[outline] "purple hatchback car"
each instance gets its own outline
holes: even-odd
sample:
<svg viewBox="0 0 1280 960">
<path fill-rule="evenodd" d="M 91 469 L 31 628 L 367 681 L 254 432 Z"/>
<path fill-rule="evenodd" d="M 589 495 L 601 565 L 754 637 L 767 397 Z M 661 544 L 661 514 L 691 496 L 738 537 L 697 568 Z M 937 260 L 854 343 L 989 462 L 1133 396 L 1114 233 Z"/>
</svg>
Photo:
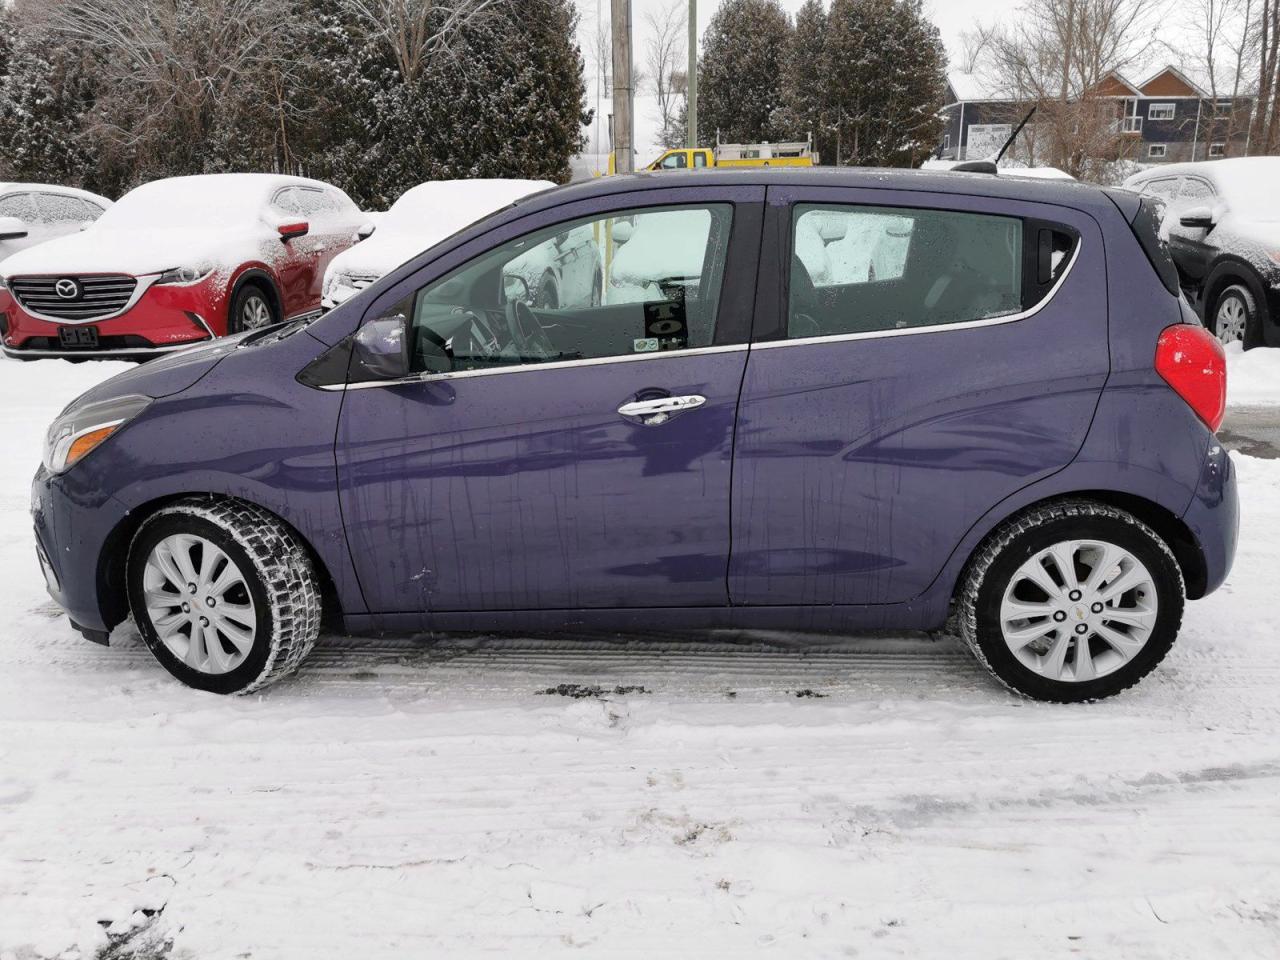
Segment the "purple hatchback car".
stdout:
<svg viewBox="0 0 1280 960">
<path fill-rule="evenodd" d="M 318 637 L 324 613 L 349 631 L 779 628 L 824 631 L 955 628 L 1001 682 L 1045 701 L 1093 700 L 1123 691 L 1157 666 L 1176 638 L 1185 603 L 1220 586 L 1235 553 L 1238 510 L 1232 464 L 1214 434 L 1224 411 L 1223 353 L 1181 299 L 1150 202 L 1124 191 L 967 173 L 769 170 L 610 178 L 531 195 L 426 251 L 313 324 L 289 323 L 170 356 L 114 378 L 77 399 L 51 427 L 32 497 L 39 557 L 51 592 L 83 635 L 102 642 L 130 613 L 159 662 L 189 686 L 224 693 L 254 691 L 294 670 Z M 534 308 L 525 275 L 572 243 L 603 279 L 601 297 L 560 309 Z"/>
</svg>

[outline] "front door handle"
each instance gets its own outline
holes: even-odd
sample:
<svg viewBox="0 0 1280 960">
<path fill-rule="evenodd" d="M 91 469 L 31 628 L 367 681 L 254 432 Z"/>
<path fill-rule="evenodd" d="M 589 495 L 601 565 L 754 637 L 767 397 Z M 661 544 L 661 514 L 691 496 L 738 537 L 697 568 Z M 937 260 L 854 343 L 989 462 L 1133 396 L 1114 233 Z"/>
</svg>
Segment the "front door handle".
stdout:
<svg viewBox="0 0 1280 960">
<path fill-rule="evenodd" d="M 630 401 L 621 405 L 616 412 L 625 417 L 638 418 L 646 425 L 659 425 L 668 421 L 672 414 L 695 409 L 705 404 L 706 398 L 699 395 L 683 395 Z"/>
</svg>

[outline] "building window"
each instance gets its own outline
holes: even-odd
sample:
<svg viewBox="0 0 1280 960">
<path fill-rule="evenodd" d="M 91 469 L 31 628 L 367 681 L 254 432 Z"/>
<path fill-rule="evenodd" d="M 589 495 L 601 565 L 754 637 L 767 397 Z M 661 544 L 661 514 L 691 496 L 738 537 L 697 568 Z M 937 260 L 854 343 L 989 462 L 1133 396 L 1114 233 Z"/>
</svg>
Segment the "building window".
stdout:
<svg viewBox="0 0 1280 960">
<path fill-rule="evenodd" d="M 1164 159 L 1167 154 L 1167 145 L 1162 143 L 1154 143 L 1149 145 L 1148 154 L 1148 159 Z"/>
<path fill-rule="evenodd" d="M 1218 116 L 1230 116 L 1233 110 L 1233 101 L 1229 100 L 1218 100 L 1215 105 L 1216 112 Z"/>
<path fill-rule="evenodd" d="M 1212 143 L 1209 147 L 1209 152 L 1208 154 L 1210 158 L 1220 158 L 1225 156 L 1225 143 Z"/>
<path fill-rule="evenodd" d="M 1176 106 L 1174 103 L 1150 103 L 1148 110 L 1148 120 L 1169 120 L 1174 119 Z"/>
<path fill-rule="evenodd" d="M 949 150 L 950 146 L 950 141 L 951 139 L 949 133 L 944 135 L 943 150 Z"/>
</svg>

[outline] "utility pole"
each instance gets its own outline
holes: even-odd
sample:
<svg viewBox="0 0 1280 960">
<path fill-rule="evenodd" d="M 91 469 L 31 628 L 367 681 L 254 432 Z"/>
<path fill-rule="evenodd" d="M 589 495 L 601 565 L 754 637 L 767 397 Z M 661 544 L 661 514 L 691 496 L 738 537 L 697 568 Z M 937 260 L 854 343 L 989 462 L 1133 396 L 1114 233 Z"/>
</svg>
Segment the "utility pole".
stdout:
<svg viewBox="0 0 1280 960">
<path fill-rule="evenodd" d="M 627 174 L 634 172 L 633 141 L 632 37 L 631 0 L 611 0 L 612 28 L 613 94 L 613 144 L 616 173 Z"/>
<path fill-rule="evenodd" d="M 697 69 L 698 60 L 697 47 L 698 32 L 697 27 L 697 0 L 689 0 L 688 25 L 688 71 L 686 84 L 687 92 L 687 144 L 690 149 L 698 148 Z"/>
</svg>

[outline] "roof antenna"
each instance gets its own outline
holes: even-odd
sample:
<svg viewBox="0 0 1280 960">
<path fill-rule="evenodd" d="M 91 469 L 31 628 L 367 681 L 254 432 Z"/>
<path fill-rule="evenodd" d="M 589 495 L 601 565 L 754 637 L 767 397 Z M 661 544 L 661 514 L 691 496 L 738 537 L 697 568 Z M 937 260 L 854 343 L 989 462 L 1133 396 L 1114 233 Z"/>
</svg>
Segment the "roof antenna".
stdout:
<svg viewBox="0 0 1280 960">
<path fill-rule="evenodd" d="M 1037 110 L 1037 106 L 1033 106 L 1015 129 L 994 158 L 994 163 L 998 163 L 1008 149 L 1014 142 L 1016 138 Z"/>
<path fill-rule="evenodd" d="M 1015 140 L 1026 124 L 1036 112 L 1036 107 L 1033 106 L 1009 137 L 994 158 L 968 161 L 957 164 L 950 169 L 954 172 L 961 172 L 980 173 L 992 175 L 998 174 L 998 162 Z"/>
</svg>

